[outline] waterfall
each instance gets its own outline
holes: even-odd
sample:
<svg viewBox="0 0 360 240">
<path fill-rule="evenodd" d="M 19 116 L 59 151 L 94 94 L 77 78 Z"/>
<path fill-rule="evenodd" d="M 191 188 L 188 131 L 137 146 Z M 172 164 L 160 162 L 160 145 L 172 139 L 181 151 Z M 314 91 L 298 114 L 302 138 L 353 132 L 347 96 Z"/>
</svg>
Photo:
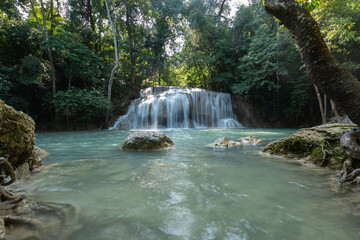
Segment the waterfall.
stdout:
<svg viewBox="0 0 360 240">
<path fill-rule="evenodd" d="M 152 87 L 141 91 L 140 97 L 132 102 L 126 115 L 120 116 L 110 130 L 123 129 L 146 129 L 169 128 L 239 128 L 243 127 L 235 118 L 233 112 L 230 94 L 214 92 L 196 88 L 192 89 L 176 87 L 154 87 L 154 92 Z"/>
</svg>

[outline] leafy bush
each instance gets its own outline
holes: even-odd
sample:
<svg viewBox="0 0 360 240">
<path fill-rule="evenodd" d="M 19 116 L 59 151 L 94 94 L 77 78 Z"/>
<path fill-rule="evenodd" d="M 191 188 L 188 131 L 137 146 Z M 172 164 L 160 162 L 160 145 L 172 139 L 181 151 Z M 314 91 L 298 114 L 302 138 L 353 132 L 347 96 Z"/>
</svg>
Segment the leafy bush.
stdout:
<svg viewBox="0 0 360 240">
<path fill-rule="evenodd" d="M 68 121 L 79 122 L 95 122 L 100 120 L 104 117 L 104 113 L 107 105 L 107 100 L 102 93 L 96 90 L 72 88 L 66 91 L 60 91 L 56 93 L 53 103 L 56 108 L 59 115 L 64 118 Z"/>
</svg>

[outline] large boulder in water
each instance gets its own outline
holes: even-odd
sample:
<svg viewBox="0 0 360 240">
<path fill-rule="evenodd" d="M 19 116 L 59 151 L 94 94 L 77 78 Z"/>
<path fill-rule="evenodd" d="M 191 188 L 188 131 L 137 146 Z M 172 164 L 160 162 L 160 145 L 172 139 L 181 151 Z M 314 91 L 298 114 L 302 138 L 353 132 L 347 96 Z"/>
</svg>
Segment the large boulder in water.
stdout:
<svg viewBox="0 0 360 240">
<path fill-rule="evenodd" d="M 35 123 L 32 118 L 22 112 L 14 110 L 16 109 L 7 105 L 0 99 L 0 155 L 9 155 L 8 160 L 14 167 L 18 167 L 20 165 L 30 161 L 30 157 L 32 156 L 35 143 Z"/>
<path fill-rule="evenodd" d="M 121 147 L 121 149 L 126 150 L 156 150 L 165 149 L 173 146 L 174 144 L 172 140 L 164 134 L 163 133 L 155 132 L 137 132 L 129 135 L 125 140 Z"/>
</svg>

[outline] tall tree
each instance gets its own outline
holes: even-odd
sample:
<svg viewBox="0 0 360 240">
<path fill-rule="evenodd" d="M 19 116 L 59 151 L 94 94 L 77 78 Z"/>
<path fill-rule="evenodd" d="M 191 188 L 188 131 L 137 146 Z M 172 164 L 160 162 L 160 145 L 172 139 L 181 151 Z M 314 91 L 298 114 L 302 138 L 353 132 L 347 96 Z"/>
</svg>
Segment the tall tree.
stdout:
<svg viewBox="0 0 360 240">
<path fill-rule="evenodd" d="M 133 88 L 135 86 L 136 74 L 136 60 L 137 58 L 135 48 L 136 39 L 133 30 L 133 17 L 132 8 L 134 8 L 134 6 L 131 6 L 128 2 L 125 6 L 125 11 L 126 19 L 125 23 L 128 36 L 128 40 L 130 45 L 130 49 L 131 69 L 131 83 Z"/>
<path fill-rule="evenodd" d="M 110 78 L 108 84 L 108 105 L 106 111 L 105 126 L 109 125 L 108 124 L 110 111 L 111 98 L 113 81 L 115 72 L 119 65 L 118 51 L 117 44 L 116 31 L 113 24 L 107 0 L 105 0 L 105 4 L 108 16 L 113 35 L 114 45 L 115 60 L 115 64 L 112 69 L 111 72 Z"/>
<path fill-rule="evenodd" d="M 51 49 L 48 46 L 47 50 L 49 58 L 51 70 L 52 80 L 52 91 L 53 97 L 55 97 L 56 91 L 56 74 L 54 64 L 54 62 Z M 47 27 L 46 22 L 46 18 L 45 9 L 44 5 L 43 0 L 39 0 L 41 1 L 41 9 L 43 17 L 43 31 L 45 35 L 46 41 L 50 40 L 49 39 Z M 34 12 L 34 14 L 35 16 L 36 12 Z"/>
<path fill-rule="evenodd" d="M 324 41 L 317 23 L 307 10 L 300 6 L 296 0 L 265 0 L 265 10 L 280 20 L 292 33 L 299 47 L 299 51 L 307 69 L 314 83 L 331 99 L 336 102 L 355 123 L 360 124 L 360 82 L 332 56 L 327 45 Z"/>
</svg>

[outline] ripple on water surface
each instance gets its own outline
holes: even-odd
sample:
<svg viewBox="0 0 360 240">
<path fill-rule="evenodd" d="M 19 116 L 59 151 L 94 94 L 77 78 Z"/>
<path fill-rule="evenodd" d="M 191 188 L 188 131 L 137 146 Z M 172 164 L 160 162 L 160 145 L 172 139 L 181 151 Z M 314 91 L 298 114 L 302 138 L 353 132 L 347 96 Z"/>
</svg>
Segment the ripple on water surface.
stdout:
<svg viewBox="0 0 360 240">
<path fill-rule="evenodd" d="M 125 152 L 118 149 L 130 131 L 106 131 L 92 132 L 42 133 L 37 135 L 37 145 L 52 154 L 43 162 L 47 167 L 41 172 L 19 186 L 24 189 L 33 191 L 34 197 L 41 201 L 70 203 L 79 209 L 80 225 L 68 239 L 80 240 L 87 239 L 246 239 L 360 239 L 360 217 L 354 211 L 360 202 L 350 203 L 346 202 L 359 192 L 342 193 L 330 183 L 334 172 L 309 166 L 301 166 L 285 159 L 267 158 L 259 153 L 261 146 L 245 146 L 239 149 L 217 150 L 205 147 L 220 137 L 228 137 L 232 139 L 251 135 L 265 138 L 265 140 L 280 138 L 288 135 L 294 130 L 270 129 L 234 129 L 228 130 L 205 129 L 201 130 L 181 130 L 163 131 L 175 142 L 175 148 L 163 151 L 147 152 Z"/>
</svg>

